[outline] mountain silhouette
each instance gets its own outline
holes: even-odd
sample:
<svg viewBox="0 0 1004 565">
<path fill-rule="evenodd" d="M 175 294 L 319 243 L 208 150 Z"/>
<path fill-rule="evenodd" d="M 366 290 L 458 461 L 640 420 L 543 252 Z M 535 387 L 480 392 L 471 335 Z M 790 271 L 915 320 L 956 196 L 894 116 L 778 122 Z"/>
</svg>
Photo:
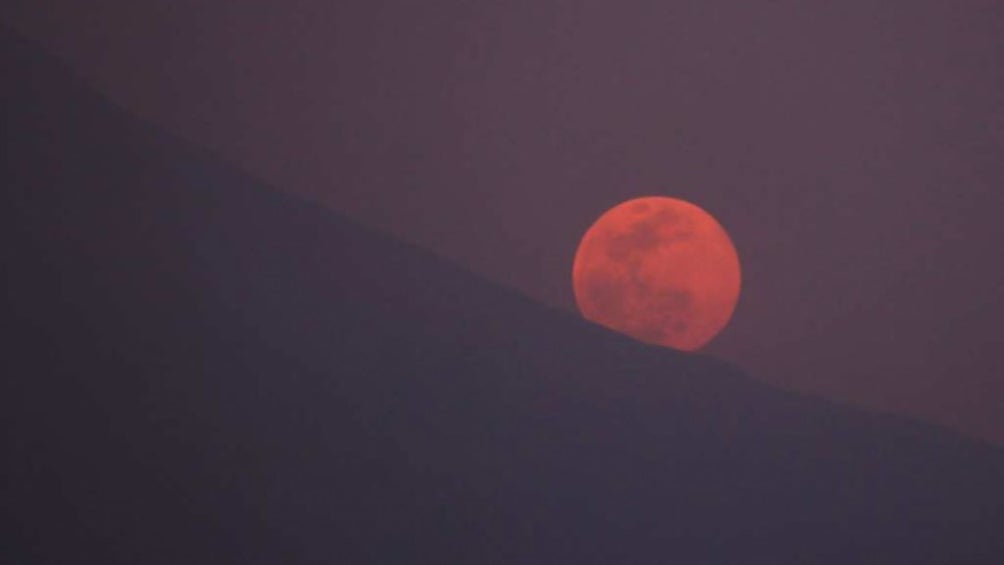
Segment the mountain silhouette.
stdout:
<svg viewBox="0 0 1004 565">
<path fill-rule="evenodd" d="M 1001 563 L 1004 556 L 1004 456 L 1000 449 L 924 423 L 870 412 L 768 387 L 720 360 L 642 345 L 497 286 L 416 247 L 364 229 L 322 207 L 272 189 L 113 105 L 43 50 L 12 32 L 3 31 L 3 151 L 6 334 L 1 402 L 4 425 L 3 550 L 8 563 L 882 563 Z"/>
</svg>

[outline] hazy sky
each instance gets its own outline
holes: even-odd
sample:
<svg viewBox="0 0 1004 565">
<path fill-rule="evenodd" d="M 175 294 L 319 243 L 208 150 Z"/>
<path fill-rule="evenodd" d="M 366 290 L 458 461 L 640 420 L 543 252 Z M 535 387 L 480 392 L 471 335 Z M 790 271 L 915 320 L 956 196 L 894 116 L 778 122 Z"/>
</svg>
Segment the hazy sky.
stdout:
<svg viewBox="0 0 1004 565">
<path fill-rule="evenodd" d="M 14 0 L 1 9 L 5 20 L 62 57 L 117 102 L 164 128 L 208 148 L 282 190 L 309 196 L 352 218 L 423 246 L 550 305 L 574 310 L 569 271 L 578 238 L 600 213 L 624 199 L 651 193 L 683 197 L 712 212 L 733 235 L 744 269 L 744 288 L 733 323 L 707 350 L 744 367 L 762 380 L 876 408 L 914 413 L 1004 443 L 1004 336 L 1000 322 L 1004 314 L 1004 158 L 1004 6 L 998 1 L 788 1 L 773 2 L 542 0 L 529 2 L 252 0 L 91 0 Z"/>
</svg>

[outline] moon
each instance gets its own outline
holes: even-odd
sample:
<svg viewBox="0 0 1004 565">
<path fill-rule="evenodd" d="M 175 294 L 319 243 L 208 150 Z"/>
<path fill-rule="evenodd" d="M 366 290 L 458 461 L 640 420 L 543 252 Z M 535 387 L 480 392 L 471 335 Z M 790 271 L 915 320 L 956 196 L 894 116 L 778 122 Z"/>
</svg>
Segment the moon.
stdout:
<svg viewBox="0 0 1004 565">
<path fill-rule="evenodd" d="M 727 325 L 737 305 L 741 284 L 740 265 L 736 249 L 724 228 L 707 212 L 692 203 L 676 198 L 652 196 L 628 200 L 603 213 L 585 233 L 576 252 L 573 267 L 573 289 L 579 310 L 586 319 L 645 342 L 687 351 L 697 350 L 707 344 Z"/>
</svg>

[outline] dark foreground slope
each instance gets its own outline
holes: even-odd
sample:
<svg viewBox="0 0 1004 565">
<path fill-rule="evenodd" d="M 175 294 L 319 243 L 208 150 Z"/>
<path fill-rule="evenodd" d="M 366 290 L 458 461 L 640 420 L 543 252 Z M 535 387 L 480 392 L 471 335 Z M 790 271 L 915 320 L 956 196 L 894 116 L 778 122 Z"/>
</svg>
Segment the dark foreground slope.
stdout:
<svg viewBox="0 0 1004 565">
<path fill-rule="evenodd" d="M 117 110 L 31 45 L 3 36 L 3 142 L 4 320 L 9 332 L 2 369 L 3 468 L 0 551 L 14 563 L 884 563 L 1001 563 L 1004 523 L 1002 452 L 931 427 L 851 410 L 770 389 L 713 360 L 641 346 L 502 290 L 405 245 L 366 232 L 321 209 L 270 190 Z"/>
</svg>

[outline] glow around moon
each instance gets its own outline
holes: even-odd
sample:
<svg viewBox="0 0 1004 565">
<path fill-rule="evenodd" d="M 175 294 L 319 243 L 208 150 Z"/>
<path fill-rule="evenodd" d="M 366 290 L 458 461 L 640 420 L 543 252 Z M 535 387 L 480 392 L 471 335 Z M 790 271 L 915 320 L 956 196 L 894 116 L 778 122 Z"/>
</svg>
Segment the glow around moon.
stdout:
<svg viewBox="0 0 1004 565">
<path fill-rule="evenodd" d="M 622 203 L 604 213 L 587 231 L 578 247 L 573 266 L 573 287 L 578 307 L 585 318 L 645 342 L 685 350 L 695 350 L 704 346 L 727 325 L 737 304 L 741 285 L 740 265 L 736 249 L 723 227 L 708 213 L 688 201 L 665 197 L 643 197 Z"/>
</svg>

